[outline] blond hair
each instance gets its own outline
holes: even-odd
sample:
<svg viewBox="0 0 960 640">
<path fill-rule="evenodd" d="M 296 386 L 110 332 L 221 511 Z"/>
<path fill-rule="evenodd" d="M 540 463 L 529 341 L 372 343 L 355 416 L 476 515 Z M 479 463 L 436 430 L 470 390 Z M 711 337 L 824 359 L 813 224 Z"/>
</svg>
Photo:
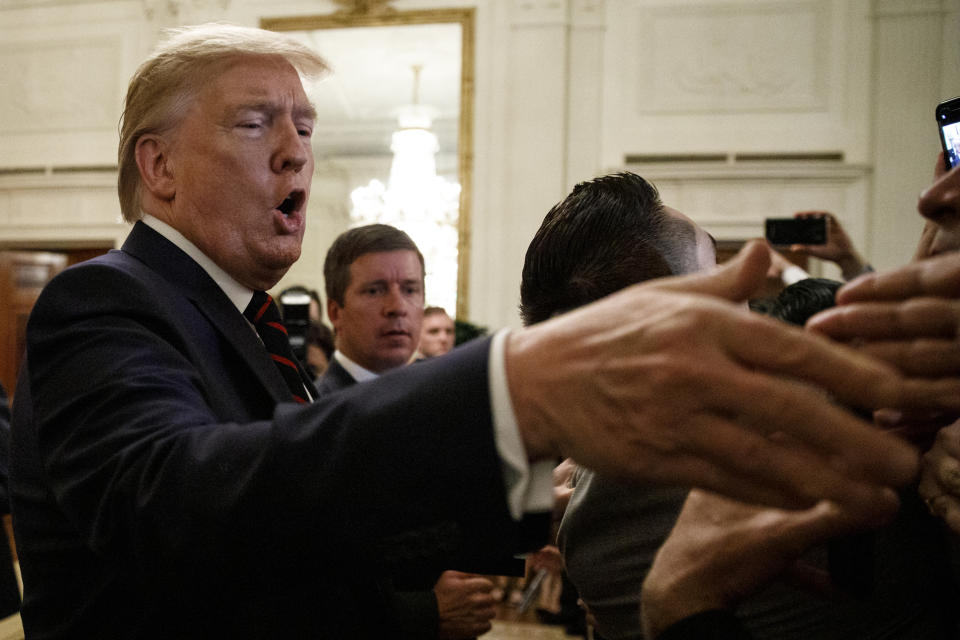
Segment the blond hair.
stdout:
<svg viewBox="0 0 960 640">
<path fill-rule="evenodd" d="M 310 48 L 290 37 L 266 30 L 219 23 L 209 23 L 168 30 L 168 36 L 138 69 L 130 81 L 120 124 L 120 141 L 118 153 L 118 191 L 121 209 L 125 220 L 132 222 L 141 218 L 141 181 L 136 159 L 136 145 L 142 136 L 149 133 L 162 133 L 176 126 L 189 104 L 209 76 L 232 58 L 240 56 L 278 56 L 284 58 L 302 75 L 313 78 L 322 76 L 329 68 L 325 60 Z"/>
</svg>

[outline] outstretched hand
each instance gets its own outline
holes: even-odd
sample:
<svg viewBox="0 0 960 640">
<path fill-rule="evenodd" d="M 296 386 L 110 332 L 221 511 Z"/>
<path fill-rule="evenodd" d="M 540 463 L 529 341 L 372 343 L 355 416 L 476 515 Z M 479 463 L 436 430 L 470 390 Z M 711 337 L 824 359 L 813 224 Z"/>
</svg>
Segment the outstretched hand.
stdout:
<svg viewBox="0 0 960 640">
<path fill-rule="evenodd" d="M 806 549 L 821 541 L 878 523 L 851 516 L 832 503 L 823 500 L 808 510 L 790 511 L 752 506 L 694 489 L 689 495 L 670 535 L 659 550 L 643 584 L 641 615 L 646 638 L 654 638 L 675 622 L 700 612 L 731 607 L 763 586 L 793 564 Z"/>
<path fill-rule="evenodd" d="M 736 258 L 714 272 L 660 280 L 636 286 L 555 319 L 509 335 L 506 357 L 508 382 L 524 444 L 531 460 L 569 455 L 588 468 L 623 478 L 702 487 L 744 500 L 778 506 L 807 507 L 826 497 L 852 509 L 885 511 L 896 507 L 896 496 L 888 487 L 909 482 L 917 474 L 917 454 L 909 445 L 863 421 L 831 401 L 869 408 L 885 406 L 960 406 L 960 382 L 906 380 L 893 367 L 817 336 L 747 311 L 744 305 L 731 304 L 745 300 L 762 282 L 769 264 L 765 246 L 751 242 Z M 794 440 L 789 444 L 769 435 L 782 431 Z"/>
<path fill-rule="evenodd" d="M 434 587 L 438 608 L 438 637 L 445 640 L 452 640 L 475 637 L 487 632 L 493 627 L 491 621 L 496 615 L 495 602 L 492 594 L 493 583 L 487 578 L 451 570 L 443 572 Z"/>
</svg>

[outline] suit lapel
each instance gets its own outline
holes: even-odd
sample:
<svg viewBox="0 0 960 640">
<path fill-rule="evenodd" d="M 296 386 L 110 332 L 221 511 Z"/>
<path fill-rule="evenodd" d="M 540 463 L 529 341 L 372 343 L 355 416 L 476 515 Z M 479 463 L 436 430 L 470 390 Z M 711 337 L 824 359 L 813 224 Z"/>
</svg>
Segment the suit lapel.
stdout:
<svg viewBox="0 0 960 640">
<path fill-rule="evenodd" d="M 253 329 L 215 281 L 189 256 L 160 234 L 145 224 L 137 222 L 123 245 L 122 250 L 138 259 L 173 284 L 178 292 L 188 298 L 210 323 L 241 356 L 256 377 L 277 403 L 291 401 L 290 392 Z"/>
<path fill-rule="evenodd" d="M 356 380 L 351 375 L 339 362 L 334 356 L 331 361 L 319 382 L 318 387 L 321 394 L 335 391 L 356 384 Z"/>
</svg>

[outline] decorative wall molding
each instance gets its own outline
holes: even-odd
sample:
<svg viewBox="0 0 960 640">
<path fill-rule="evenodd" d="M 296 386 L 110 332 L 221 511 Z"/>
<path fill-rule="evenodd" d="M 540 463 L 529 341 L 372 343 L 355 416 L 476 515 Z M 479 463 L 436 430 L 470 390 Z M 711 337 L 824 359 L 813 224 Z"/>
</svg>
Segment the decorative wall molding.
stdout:
<svg viewBox="0 0 960 640">
<path fill-rule="evenodd" d="M 230 5 L 232 0 L 142 0 L 144 14 L 148 20 L 162 23 L 185 24 L 196 21 L 196 19 L 211 19 L 226 12 Z"/>
<path fill-rule="evenodd" d="M 522 26 L 526 27 L 535 26 L 562 25 L 569 23 L 569 0 L 511 0 L 511 23 L 515 26 Z"/>
<path fill-rule="evenodd" d="M 655 183 L 664 202 L 688 215 L 719 240 L 741 241 L 763 235 L 764 219 L 768 217 L 786 217 L 799 210 L 819 209 L 832 211 L 840 219 L 857 246 L 864 247 L 867 235 L 867 205 L 871 171 L 868 166 L 826 162 L 822 163 L 746 163 L 740 165 L 701 166 L 663 165 L 626 166 Z M 816 274 L 838 277 L 831 269 L 818 264 L 811 271 Z"/>
<path fill-rule="evenodd" d="M 570 23 L 579 27 L 591 27 L 602 28 L 605 24 L 605 0 L 572 0 L 570 15 Z"/>
<path fill-rule="evenodd" d="M 41 243 L 47 246 L 79 246 L 89 242 L 112 241 L 117 247 L 130 229 L 122 220 L 116 193 L 116 170 L 106 167 L 101 170 L 85 170 L 81 168 L 59 172 L 47 168 L 40 174 L 0 173 L 0 246 L 23 246 L 24 242 Z"/>
<path fill-rule="evenodd" d="M 95 37 L 33 42 L 27 47 L 22 42 L 0 45 L 0 66 L 6 69 L 4 100 L 0 101 L 0 133 L 43 133 L 97 129 L 102 130 L 115 130 L 120 111 L 117 97 L 123 94 L 118 82 L 122 65 L 123 45 L 121 36 L 106 37 Z"/>
<path fill-rule="evenodd" d="M 892 17 L 910 15 L 920 15 L 934 13 L 946 13 L 949 9 L 950 0 L 874 0 L 873 13 L 874 17 Z"/>
<path fill-rule="evenodd" d="M 826 106 L 828 65 L 835 61 L 829 37 L 829 0 L 808 0 L 788 3 L 762 2 L 694 6 L 684 5 L 643 8 L 633 16 L 638 46 L 636 60 L 640 60 L 636 108 L 639 113 L 747 112 L 759 109 L 819 111 Z"/>
<path fill-rule="evenodd" d="M 102 2 L 104 0 L 0 0 L 0 10 L 15 9 L 32 9 L 42 7 L 89 4 Z"/>
</svg>

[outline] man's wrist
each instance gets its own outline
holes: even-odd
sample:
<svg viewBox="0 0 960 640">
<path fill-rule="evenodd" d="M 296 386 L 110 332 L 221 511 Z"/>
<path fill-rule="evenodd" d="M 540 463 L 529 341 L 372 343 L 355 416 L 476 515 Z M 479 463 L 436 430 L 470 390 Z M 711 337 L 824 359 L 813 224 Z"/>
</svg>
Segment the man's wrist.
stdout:
<svg viewBox="0 0 960 640">
<path fill-rule="evenodd" d="M 872 269 L 865 259 L 858 254 L 854 253 L 847 258 L 837 262 L 841 269 L 842 275 L 845 280 L 851 280 Z"/>
<path fill-rule="evenodd" d="M 530 335 L 534 333 L 528 330 L 511 332 L 506 337 L 504 348 L 505 366 L 507 383 L 520 435 L 528 460 L 532 462 L 558 458 L 559 454 L 552 442 L 546 429 L 543 428 L 546 421 L 536 410 L 536 404 L 528 396 L 529 385 L 524 384 L 524 380 L 531 379 L 525 369 L 528 363 L 534 359 L 527 356 L 527 352 L 534 346 L 536 338 Z"/>
</svg>

